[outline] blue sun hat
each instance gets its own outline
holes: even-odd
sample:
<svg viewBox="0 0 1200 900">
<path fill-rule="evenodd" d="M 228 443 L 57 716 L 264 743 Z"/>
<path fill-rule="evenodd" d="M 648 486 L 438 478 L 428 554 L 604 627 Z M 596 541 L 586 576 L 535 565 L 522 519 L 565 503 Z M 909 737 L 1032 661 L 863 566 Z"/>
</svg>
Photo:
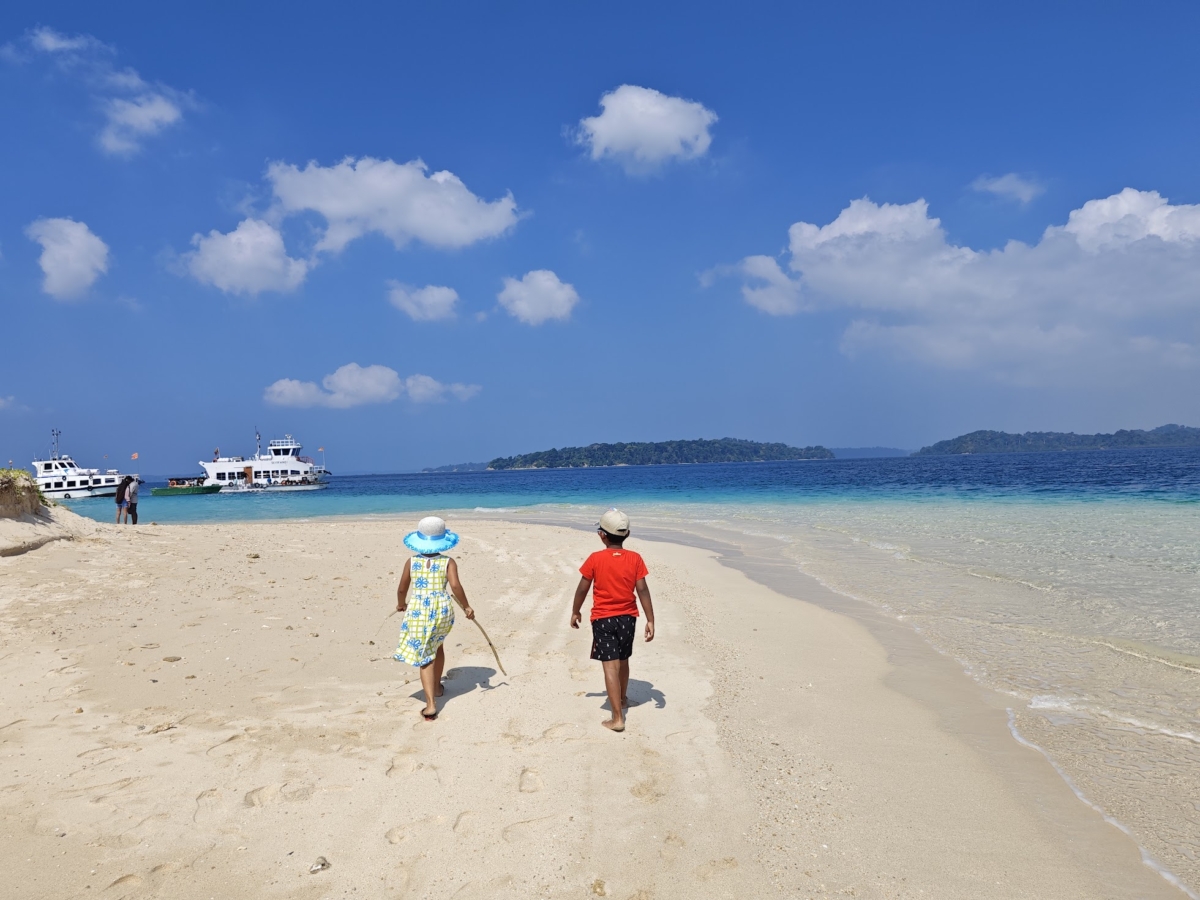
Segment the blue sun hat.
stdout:
<svg viewBox="0 0 1200 900">
<path fill-rule="evenodd" d="M 439 517 L 431 516 L 422 519 L 418 524 L 417 530 L 406 535 L 403 540 L 404 545 L 412 551 L 423 554 L 433 554 L 443 552 L 452 548 L 459 542 L 459 535 L 447 530 L 445 521 Z"/>
</svg>

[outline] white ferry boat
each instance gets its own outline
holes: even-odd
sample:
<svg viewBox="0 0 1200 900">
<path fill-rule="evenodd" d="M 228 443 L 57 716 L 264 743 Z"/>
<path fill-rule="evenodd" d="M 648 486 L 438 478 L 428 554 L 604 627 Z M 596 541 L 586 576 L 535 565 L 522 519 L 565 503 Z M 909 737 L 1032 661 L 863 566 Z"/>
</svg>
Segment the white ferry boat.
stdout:
<svg viewBox="0 0 1200 900">
<path fill-rule="evenodd" d="M 34 459 L 32 465 L 36 481 L 44 496 L 53 499 L 73 499 L 106 496 L 115 496 L 118 486 L 125 475 L 116 469 L 99 470 L 81 468 L 70 456 L 59 454 L 59 439 L 61 432 L 54 428 L 49 459 Z M 137 474 L 130 473 L 137 480 Z"/>
<path fill-rule="evenodd" d="M 205 473 L 205 486 L 220 486 L 222 492 L 317 490 L 328 487 L 328 471 L 309 457 L 299 455 L 303 446 L 290 435 L 281 440 L 270 440 L 266 454 L 262 451 L 260 435 L 256 432 L 256 454 L 250 458 L 238 456 L 222 457 L 217 449 L 212 460 L 199 462 Z"/>
</svg>

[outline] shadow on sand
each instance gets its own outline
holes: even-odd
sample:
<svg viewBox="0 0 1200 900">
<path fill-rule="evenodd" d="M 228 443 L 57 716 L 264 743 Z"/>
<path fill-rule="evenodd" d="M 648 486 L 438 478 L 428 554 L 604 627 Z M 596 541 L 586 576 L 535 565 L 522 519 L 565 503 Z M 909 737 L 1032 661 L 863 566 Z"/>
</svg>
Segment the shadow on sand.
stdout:
<svg viewBox="0 0 1200 900">
<path fill-rule="evenodd" d="M 665 694 L 653 686 L 650 682 L 630 677 L 628 686 L 629 708 L 640 706 L 648 702 L 653 702 L 656 708 L 660 709 L 665 708 L 666 704 Z M 591 697 L 602 697 L 606 698 L 601 708 L 607 711 L 611 711 L 610 705 L 607 700 L 607 692 L 589 692 L 584 696 Z"/>
<path fill-rule="evenodd" d="M 495 669 L 488 667 L 464 666 L 447 669 L 443 674 L 444 693 L 438 700 L 439 710 L 452 699 L 469 693 L 477 689 L 485 691 L 493 690 L 508 683 L 504 681 L 493 685 L 490 680 L 497 674 Z M 424 692 L 418 684 L 417 690 L 410 694 L 410 698 L 424 700 Z"/>
</svg>

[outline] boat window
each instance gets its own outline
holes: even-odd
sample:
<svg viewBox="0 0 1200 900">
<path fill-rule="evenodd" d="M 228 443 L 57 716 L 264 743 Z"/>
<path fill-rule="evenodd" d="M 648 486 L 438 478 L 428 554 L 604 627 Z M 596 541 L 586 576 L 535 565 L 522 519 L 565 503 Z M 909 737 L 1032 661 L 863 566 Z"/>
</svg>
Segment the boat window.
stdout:
<svg viewBox="0 0 1200 900">
<path fill-rule="evenodd" d="M 105 484 L 113 484 L 115 483 L 115 479 L 113 478 L 109 478 L 105 479 Z"/>
<path fill-rule="evenodd" d="M 224 472 L 218 472 L 215 477 L 219 480 L 226 480 L 226 473 Z"/>
<path fill-rule="evenodd" d="M 294 476 L 298 476 L 302 473 L 298 470 L 291 470 L 290 474 Z"/>
<path fill-rule="evenodd" d="M 259 478 L 263 477 L 263 472 L 261 471 L 254 471 L 254 474 L 253 472 L 255 478 Z"/>
<path fill-rule="evenodd" d="M 51 471 L 52 467 L 53 466 L 49 463 L 45 463 L 43 467 L 43 471 Z"/>
<path fill-rule="evenodd" d="M 74 487 L 76 486 L 76 482 L 74 481 L 68 481 L 67 483 L 67 487 Z"/>
<path fill-rule="evenodd" d="M 60 481 L 61 482 L 55 482 L 54 484 L 54 488 L 62 488 L 64 484 Z"/>
</svg>

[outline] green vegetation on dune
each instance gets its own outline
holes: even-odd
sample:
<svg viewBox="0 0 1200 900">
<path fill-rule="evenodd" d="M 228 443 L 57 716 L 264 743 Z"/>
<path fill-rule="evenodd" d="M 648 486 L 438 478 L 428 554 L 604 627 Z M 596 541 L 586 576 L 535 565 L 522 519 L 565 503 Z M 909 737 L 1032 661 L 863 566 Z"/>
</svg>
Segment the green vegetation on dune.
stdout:
<svg viewBox="0 0 1200 900">
<path fill-rule="evenodd" d="M 684 440 L 648 443 L 597 443 L 584 447 L 569 447 L 492 460 L 487 467 L 492 470 L 615 466 L 626 465 L 651 465 L 834 459 L 832 452 L 821 446 L 798 448 L 779 443 L 762 443 L 739 439 L 725 438 L 714 440 Z"/>
<path fill-rule="evenodd" d="M 31 474 L 27 470 L 12 468 L 0 468 L 0 516 L 11 517 L 34 512 L 46 503 L 45 499 Z"/>
<path fill-rule="evenodd" d="M 980 430 L 922 448 L 915 455 L 944 455 L 986 453 L 1009 453 L 1132 448 L 1200 447 L 1200 428 L 1169 424 L 1150 430 L 1120 430 L 1112 434 L 1079 435 L 1072 433 L 1042 432 L 1027 432 L 1023 434 L 1011 434 L 998 431 Z"/>
</svg>

